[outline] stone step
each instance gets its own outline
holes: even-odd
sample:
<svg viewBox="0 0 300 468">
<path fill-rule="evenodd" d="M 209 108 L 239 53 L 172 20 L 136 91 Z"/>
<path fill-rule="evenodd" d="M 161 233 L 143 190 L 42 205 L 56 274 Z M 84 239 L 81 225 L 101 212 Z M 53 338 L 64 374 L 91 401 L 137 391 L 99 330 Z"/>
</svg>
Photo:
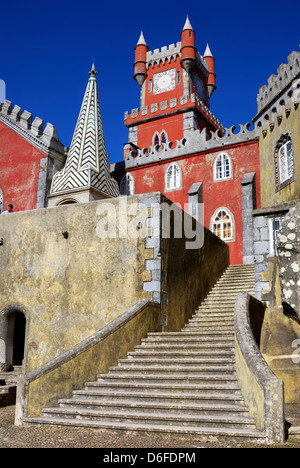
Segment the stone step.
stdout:
<svg viewBox="0 0 300 468">
<path fill-rule="evenodd" d="M 49 424 L 96 428 L 99 429 L 107 429 L 117 431 L 129 431 L 147 433 L 158 433 L 196 436 L 198 441 L 200 440 L 207 441 L 211 439 L 212 441 L 221 440 L 231 441 L 233 440 L 249 441 L 253 443 L 262 443 L 266 437 L 264 433 L 256 430 L 246 429 L 211 427 L 206 426 L 204 422 L 201 427 L 188 426 L 172 424 L 168 425 L 158 425 L 143 423 L 136 424 L 123 422 L 114 422 L 94 420 L 90 419 L 86 420 L 74 418 L 63 418 L 37 417 L 35 418 L 25 418 L 25 422 L 29 424 Z"/>
<path fill-rule="evenodd" d="M 149 333 L 133 351 L 129 352 L 126 359 L 119 359 L 117 365 L 109 368 L 107 374 L 98 374 L 95 382 L 86 382 L 85 389 L 73 391 L 73 397 L 59 400 L 57 408 L 45 408 L 41 418 L 26 418 L 26 422 L 66 425 L 128 431 L 140 431 L 144 433 L 189 434 L 197 437 L 197 442 L 201 439 L 238 439 L 260 442 L 265 440 L 265 433 L 256 430 L 254 420 L 250 417 L 241 392 L 235 369 L 234 342 L 234 306 L 237 294 L 244 291 L 254 291 L 254 265 L 243 266 L 230 266 L 184 328 L 179 332 L 169 332 Z"/>
<path fill-rule="evenodd" d="M 164 412 L 155 413 L 151 412 L 133 412 L 128 409 L 122 412 L 118 411 L 103 409 L 94 409 L 74 408 L 70 407 L 68 408 L 59 408 L 58 410 L 54 408 L 45 408 L 42 413 L 52 418 L 75 418 L 91 420 L 121 422 L 132 423 L 139 422 L 143 424 L 145 422 L 159 425 L 166 424 L 170 425 L 179 424 L 184 426 L 189 425 L 198 427 L 205 423 L 206 427 L 217 427 L 227 428 L 234 427 L 255 429 L 255 424 L 251 418 L 237 414 L 230 416 L 228 414 L 224 415 L 179 414 L 175 414 Z"/>
<path fill-rule="evenodd" d="M 234 350 L 232 347 L 230 350 L 214 351 L 210 350 L 194 351 L 186 351 L 178 350 L 180 351 L 168 350 L 161 351 L 157 350 L 140 350 L 133 352 L 128 353 L 128 359 L 154 359 L 163 360 L 172 358 L 194 358 L 217 357 L 222 356 L 223 358 L 227 357 L 232 358 L 234 357 Z"/>
<path fill-rule="evenodd" d="M 234 364 L 235 360 L 233 356 L 231 357 L 225 357 L 219 356 L 201 358 L 197 357 L 185 357 L 179 358 L 171 357 L 165 357 L 163 364 L 164 364 L 164 367 L 169 366 L 173 367 L 190 366 L 204 365 L 207 366 L 224 364 L 222 365 Z M 141 365 L 147 367 L 161 366 L 162 362 L 157 362 L 157 358 L 151 357 L 146 357 L 142 358 L 134 353 L 133 355 L 126 359 L 118 359 L 118 366 L 121 367 L 124 365 L 128 367 L 129 366 L 137 366 Z"/>
<path fill-rule="evenodd" d="M 165 404 L 167 407 L 169 403 L 178 403 L 182 404 L 189 403 L 194 403 L 224 404 L 228 403 L 232 404 L 243 403 L 243 396 L 239 393 L 230 393 L 232 394 L 218 392 L 214 393 L 212 391 L 208 393 L 204 392 L 179 392 L 165 391 L 149 392 L 145 390 L 144 392 L 130 391 L 124 391 L 121 389 L 112 390 L 110 391 L 106 389 L 95 389 L 91 390 L 73 390 L 73 404 L 76 405 L 76 398 L 92 400 L 98 399 L 109 404 L 111 402 L 120 399 L 135 402 L 139 400 L 150 402 L 156 401 Z"/>
<path fill-rule="evenodd" d="M 233 339 L 232 342 L 226 342 L 222 343 L 214 342 L 200 342 L 196 344 L 187 343 L 183 342 L 177 344 L 176 341 L 167 343 L 156 342 L 144 343 L 134 348 L 138 352 L 141 350 L 157 350 L 162 352 L 171 350 L 176 351 L 183 351 L 188 350 L 195 351 L 208 350 L 206 351 L 212 350 L 216 351 L 225 350 L 230 350 L 234 349 L 233 343 L 234 345 Z"/>
<path fill-rule="evenodd" d="M 139 383 L 143 385 L 154 384 L 164 384 L 169 385 L 170 383 L 183 385 L 187 384 L 202 385 L 206 383 L 208 384 L 212 384 L 216 383 L 225 385 L 230 383 L 235 384 L 239 384 L 235 373 L 228 374 L 220 373 L 209 373 L 197 375 L 190 375 L 168 374 L 167 376 L 162 374 L 138 374 L 134 373 L 130 374 L 129 372 L 125 373 L 116 373 L 100 374 L 97 375 L 97 382 L 118 382 L 122 385 L 130 382 Z"/>
<path fill-rule="evenodd" d="M 124 365 L 117 367 L 109 367 L 109 372 L 123 373 L 149 375 L 159 375 L 159 374 L 167 376 L 171 375 L 180 376 L 192 376 L 209 375 L 214 372 L 218 373 L 222 373 L 225 375 L 229 375 L 236 370 L 233 365 L 210 365 L 208 366 L 204 365 L 198 366 L 194 365 L 184 366 L 168 365 L 170 366 L 160 365 L 152 366 L 138 365 L 133 363 L 132 365 Z"/>
<path fill-rule="evenodd" d="M 191 341 L 200 340 L 206 337 L 210 337 L 218 340 L 221 336 L 225 339 L 230 339 L 234 332 L 232 331 L 217 331 L 213 332 L 209 331 L 208 332 L 202 331 L 191 331 L 187 332 L 184 328 L 181 332 L 173 332 L 149 333 L 146 340 L 159 341 L 168 340 L 176 340 Z"/>
<path fill-rule="evenodd" d="M 197 393 L 201 394 L 210 392 L 226 394 L 236 394 L 240 396 L 240 387 L 237 382 L 227 383 L 212 383 L 210 382 L 198 384 L 184 383 L 175 383 L 170 382 L 166 383 L 147 383 L 147 391 L 151 391 L 153 393 L 169 392 L 171 391 L 175 393 Z M 90 390 L 99 389 L 111 391 L 120 390 L 124 391 L 127 390 L 139 393 L 145 393 L 145 386 L 144 382 L 122 382 L 118 381 L 114 382 L 103 381 L 96 381 L 94 382 L 86 382 L 85 387 L 86 390 Z"/>
</svg>

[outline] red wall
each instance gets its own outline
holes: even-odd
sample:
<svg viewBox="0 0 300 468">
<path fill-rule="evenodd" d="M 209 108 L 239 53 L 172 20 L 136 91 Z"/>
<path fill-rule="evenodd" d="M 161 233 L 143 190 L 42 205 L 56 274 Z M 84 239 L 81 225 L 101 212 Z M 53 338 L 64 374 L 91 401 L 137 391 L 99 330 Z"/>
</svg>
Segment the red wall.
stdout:
<svg viewBox="0 0 300 468">
<path fill-rule="evenodd" d="M 0 121 L 0 188 L 2 189 L 4 197 L 4 204 L 3 209 L 7 209 L 7 205 L 11 202 L 14 206 L 14 211 L 20 211 L 34 209 L 36 208 L 38 186 L 38 182 L 40 166 L 40 159 L 47 157 L 41 152 Z"/>
<path fill-rule="evenodd" d="M 213 167 L 215 158 L 223 151 L 221 148 L 207 153 L 202 153 L 175 160 L 182 171 L 182 189 L 178 190 L 165 192 L 164 182 L 166 169 L 171 164 L 172 160 L 157 162 L 147 166 L 141 166 L 127 171 L 133 176 L 135 185 L 135 194 L 158 191 L 164 194 L 171 200 L 184 208 L 184 203 L 188 204 L 188 192 L 194 182 L 203 182 L 204 224 L 210 230 L 210 222 L 213 215 L 218 208 L 223 207 L 227 207 L 234 216 L 235 226 L 235 241 L 228 243 L 230 251 L 230 260 L 231 264 L 243 264 L 243 235 L 242 212 L 242 192 L 241 183 L 245 174 L 251 172 L 256 172 L 257 190 L 257 200 L 260 201 L 260 177 L 259 156 L 258 143 L 256 141 L 229 147 L 226 147 L 225 152 L 231 156 L 233 165 L 233 179 L 224 181 L 213 182 Z"/>
</svg>

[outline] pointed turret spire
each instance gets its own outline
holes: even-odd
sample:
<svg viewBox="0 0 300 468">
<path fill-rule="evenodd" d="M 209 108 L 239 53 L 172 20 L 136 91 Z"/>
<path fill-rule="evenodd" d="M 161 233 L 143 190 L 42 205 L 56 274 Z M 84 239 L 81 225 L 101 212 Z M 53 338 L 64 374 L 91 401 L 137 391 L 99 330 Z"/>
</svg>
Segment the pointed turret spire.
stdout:
<svg viewBox="0 0 300 468">
<path fill-rule="evenodd" d="M 136 45 L 144 45 L 148 47 L 143 34 L 143 32 L 142 30 L 138 41 Z"/>
<path fill-rule="evenodd" d="M 50 196 L 74 193 L 78 193 L 80 189 L 92 191 L 89 199 L 81 200 L 82 201 L 118 196 L 119 192 L 117 182 L 110 177 L 110 171 L 104 136 L 98 92 L 95 65 L 93 62 L 90 75 L 78 119 L 65 166 L 62 172 L 56 173 L 53 178 Z"/>
<path fill-rule="evenodd" d="M 211 97 L 216 88 L 216 83 L 215 64 L 215 60 L 213 55 L 208 44 L 207 44 L 205 52 L 203 56 L 207 64 L 207 68 L 209 73 L 207 86 L 209 98 Z"/>
<path fill-rule="evenodd" d="M 181 65 L 188 74 L 194 66 L 196 62 L 195 34 L 187 15 L 186 21 L 184 27 L 181 32 Z"/>
<path fill-rule="evenodd" d="M 203 56 L 204 58 L 206 57 L 210 57 L 214 58 L 212 53 L 208 44 L 207 43 L 206 49 Z"/>
<path fill-rule="evenodd" d="M 146 42 L 142 31 L 139 38 L 139 39 L 135 47 L 135 57 L 134 70 L 134 74 L 133 78 L 136 80 L 141 88 L 143 84 L 147 77 L 147 56 L 148 46 Z"/>
<path fill-rule="evenodd" d="M 186 21 L 184 26 L 182 30 L 182 31 L 187 30 L 193 30 L 193 26 L 192 28 L 190 21 L 188 17 L 188 14 L 186 20 Z"/>
</svg>

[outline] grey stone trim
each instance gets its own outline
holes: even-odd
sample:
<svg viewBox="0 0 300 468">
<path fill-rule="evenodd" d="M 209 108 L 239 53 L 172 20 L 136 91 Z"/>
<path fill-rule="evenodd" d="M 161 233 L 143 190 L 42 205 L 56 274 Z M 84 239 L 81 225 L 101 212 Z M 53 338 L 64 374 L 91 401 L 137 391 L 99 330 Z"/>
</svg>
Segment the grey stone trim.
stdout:
<svg viewBox="0 0 300 468">
<path fill-rule="evenodd" d="M 201 214 L 199 211 L 199 205 L 203 203 L 203 183 L 201 182 L 197 182 L 199 183 L 194 183 L 191 187 L 188 192 L 188 202 L 189 214 L 193 217 L 198 221 L 203 223 L 203 209 Z"/>
<path fill-rule="evenodd" d="M 66 150 L 64 146 L 60 141 L 57 136 L 56 128 L 48 122 L 44 130 L 44 124 L 43 120 L 37 117 L 33 120 L 32 114 L 27 111 L 22 112 L 22 109 L 17 105 L 13 108 L 11 101 L 6 100 L 2 105 L 0 102 L 0 121 L 10 128 L 46 155 L 52 154 L 53 157 L 65 159 Z"/>
<path fill-rule="evenodd" d="M 48 163 L 48 159 L 47 157 L 40 160 L 40 167 L 38 184 L 37 201 L 36 208 L 38 209 L 46 207 L 47 199 L 47 177 Z"/>
<path fill-rule="evenodd" d="M 253 218 L 252 214 L 253 210 L 256 206 L 256 200 L 255 193 L 256 195 L 255 184 L 255 172 L 245 174 L 242 183 L 242 210 L 243 232 L 243 264 L 254 264 L 254 237 Z"/>
<path fill-rule="evenodd" d="M 253 216 L 253 254 L 255 266 L 255 282 L 256 298 L 260 300 L 262 299 L 262 293 L 267 293 L 270 289 L 270 283 L 262 280 L 261 273 L 267 271 L 268 271 L 268 256 L 270 252 L 270 242 L 269 223 L 269 219 L 262 215 L 260 216 Z"/>
<path fill-rule="evenodd" d="M 261 354 L 256 341 L 260 331 L 264 314 L 264 305 L 246 293 L 238 294 L 236 301 L 234 315 L 236 342 L 236 356 L 242 355 L 243 359 L 243 363 L 239 362 L 237 366 L 237 373 L 243 395 L 251 413 L 255 418 L 258 425 L 260 425 L 260 420 L 263 416 L 263 427 L 258 427 L 258 429 L 263 430 L 266 438 L 266 443 L 283 443 L 285 439 L 284 395 L 284 386 L 282 381 L 275 376 Z M 257 392 L 262 392 L 263 398 L 261 408 Z M 247 374 L 251 374 L 250 385 L 246 377 Z M 257 330 L 251 326 L 253 323 L 257 324 Z M 255 319 L 251 323 L 250 315 Z"/>
<path fill-rule="evenodd" d="M 146 238 L 146 248 L 153 249 L 153 258 L 146 260 L 145 266 L 145 270 L 151 272 L 151 280 L 143 282 L 143 291 L 152 293 L 152 299 L 161 304 L 162 296 L 162 272 L 161 249 L 161 200 L 159 195 L 155 195 L 148 198 L 144 198 L 138 202 L 138 207 L 147 207 L 151 209 L 151 216 L 147 218 L 147 227 L 152 229 L 151 235 Z"/>
<path fill-rule="evenodd" d="M 177 99 L 170 99 L 170 101 L 166 100 L 151 104 L 151 106 L 143 106 L 139 109 L 135 108 L 131 110 L 131 114 L 129 114 L 129 111 L 125 111 L 124 116 L 124 121 L 126 121 L 129 116 L 133 119 L 139 120 L 141 116 L 143 122 L 153 119 L 158 117 L 154 115 L 159 109 L 169 110 L 169 113 L 174 113 L 175 111 L 173 109 L 178 103 Z M 221 123 L 211 111 L 197 95 L 193 93 L 190 97 L 185 95 L 180 97 L 180 105 L 184 106 L 188 103 L 189 99 L 192 105 L 193 105 L 192 110 L 196 109 L 195 108 L 195 102 L 204 116 L 219 129 L 223 130 L 223 126 Z M 160 115 L 159 118 L 170 114 L 166 113 Z M 188 109 L 184 108 L 180 112 L 186 111 Z M 132 124 L 128 125 L 130 129 L 133 125 Z"/>
<path fill-rule="evenodd" d="M 249 130 L 250 122 L 244 125 L 240 125 L 240 133 L 234 133 L 236 127 L 233 126 L 229 129 L 224 129 L 224 135 L 220 134 L 220 130 L 211 133 L 210 137 L 206 129 L 201 130 L 186 130 L 184 139 L 178 141 L 177 139 L 175 148 L 172 142 L 164 143 L 160 145 L 152 145 L 151 147 L 141 149 L 137 147 L 127 155 L 126 159 L 120 163 L 113 166 L 112 170 L 118 170 L 118 165 L 124 170 L 143 165 L 154 163 L 160 160 L 166 160 L 179 157 L 185 157 L 190 154 L 194 154 L 203 151 L 221 148 L 223 149 L 230 145 L 257 140 L 259 133 L 258 129 Z"/>
</svg>

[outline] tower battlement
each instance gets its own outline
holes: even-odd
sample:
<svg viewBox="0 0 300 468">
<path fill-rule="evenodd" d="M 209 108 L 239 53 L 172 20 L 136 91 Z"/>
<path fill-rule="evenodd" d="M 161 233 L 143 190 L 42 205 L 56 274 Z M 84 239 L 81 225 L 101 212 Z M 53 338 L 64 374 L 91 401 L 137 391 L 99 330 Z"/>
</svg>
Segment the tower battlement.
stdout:
<svg viewBox="0 0 300 468">
<path fill-rule="evenodd" d="M 268 84 L 260 87 L 257 97 L 257 103 L 258 113 L 262 112 L 264 108 L 271 104 L 283 91 L 295 78 L 300 77 L 300 52 L 294 51 L 288 56 L 288 63 L 281 64 L 277 70 L 277 75 L 273 74 L 268 78 Z"/>
<path fill-rule="evenodd" d="M 181 40 L 175 44 L 171 44 L 168 46 L 164 46 L 159 49 L 155 49 L 147 52 L 147 67 L 148 69 L 151 65 L 153 68 L 155 64 L 158 65 L 162 62 L 164 65 L 167 60 L 170 64 L 172 58 L 175 62 L 178 57 L 181 58 L 181 49 L 182 45 Z M 198 50 L 196 52 L 196 57 L 197 65 L 206 78 L 209 74 L 207 64 L 205 60 Z"/>
<path fill-rule="evenodd" d="M 66 150 L 64 146 L 58 138 L 56 129 L 52 124 L 48 123 L 44 126 L 44 121 L 38 117 L 33 118 L 32 114 L 26 110 L 23 111 L 18 105 L 13 106 L 12 102 L 6 99 L 5 102 L 0 105 L 0 122 L 2 122 L 36 147 L 45 154 L 48 155 L 50 149 L 56 152 L 64 155 L 66 154 Z"/>
</svg>

